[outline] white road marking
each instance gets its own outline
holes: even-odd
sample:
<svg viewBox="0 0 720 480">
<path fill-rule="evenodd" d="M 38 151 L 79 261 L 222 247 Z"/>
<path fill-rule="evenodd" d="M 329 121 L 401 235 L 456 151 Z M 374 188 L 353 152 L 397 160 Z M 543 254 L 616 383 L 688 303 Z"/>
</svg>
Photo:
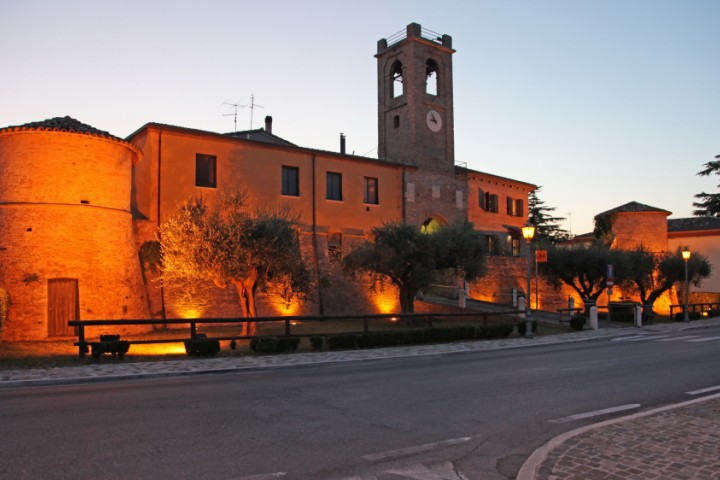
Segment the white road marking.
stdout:
<svg viewBox="0 0 720 480">
<path fill-rule="evenodd" d="M 613 413 L 634 409 L 641 407 L 641 404 L 629 404 L 595 411 L 583 413 L 557 419 L 550 420 L 551 423 L 564 423 L 577 420 Z"/>
<path fill-rule="evenodd" d="M 463 474 L 457 472 L 452 462 L 445 462 L 439 464 L 428 466 L 421 464 L 415 464 L 383 471 L 382 473 L 368 476 L 360 476 L 344 477 L 339 480 L 377 480 L 380 476 L 385 477 L 385 474 L 392 474 L 394 478 L 398 476 L 404 478 L 415 480 L 446 480 L 451 479 L 468 480 Z"/>
<path fill-rule="evenodd" d="M 706 393 L 715 391 L 720 390 L 720 386 L 712 386 L 714 387 L 710 387 L 702 389 L 686 392 L 686 394 L 691 395 L 698 395 Z"/>
<path fill-rule="evenodd" d="M 720 340 L 720 336 L 716 336 L 712 337 L 707 337 L 690 340 L 687 341 L 691 343 L 706 342 L 716 340 Z"/>
<path fill-rule="evenodd" d="M 433 450 L 439 448 L 461 444 L 470 441 L 473 437 L 463 437 L 461 438 L 451 439 L 427 444 L 410 447 L 394 450 L 373 454 L 366 455 L 361 458 L 370 461 L 375 461 L 386 460 L 392 458 L 410 455 L 422 452 Z"/>
<path fill-rule="evenodd" d="M 276 473 L 261 474 L 241 477 L 233 480 L 272 480 L 276 479 L 281 478 L 288 474 L 285 472 L 274 472 Z"/>
<path fill-rule="evenodd" d="M 446 480 L 450 478 L 458 478 L 452 463 L 448 462 L 436 466 L 431 469 L 421 464 L 416 464 L 405 468 L 388 470 L 384 473 L 388 473 L 408 478 L 414 480 Z"/>
<path fill-rule="evenodd" d="M 649 338 L 649 335 L 645 334 L 643 335 L 638 335 L 626 337 L 613 338 L 611 341 L 615 341 L 620 342 L 620 341 L 627 342 L 632 342 L 636 341 L 645 340 Z"/>
<path fill-rule="evenodd" d="M 658 341 L 662 342 L 677 341 L 693 339 L 699 337 L 696 335 L 685 335 L 687 336 L 672 337 L 663 339 Z"/>
</svg>

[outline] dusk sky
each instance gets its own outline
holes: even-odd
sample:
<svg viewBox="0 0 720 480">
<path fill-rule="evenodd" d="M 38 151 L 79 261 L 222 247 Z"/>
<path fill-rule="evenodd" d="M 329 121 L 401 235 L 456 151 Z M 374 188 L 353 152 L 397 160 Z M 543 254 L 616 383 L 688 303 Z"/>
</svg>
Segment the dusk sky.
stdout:
<svg viewBox="0 0 720 480">
<path fill-rule="evenodd" d="M 252 128 L 261 128 L 265 115 L 273 115 L 275 134 L 303 147 L 338 151 L 340 132 L 346 134 L 349 153 L 377 157 L 377 113 L 376 42 L 416 22 L 428 29 L 454 37 L 455 160 L 478 170 L 543 186 L 539 197 L 569 220 L 563 225 L 575 234 L 591 231 L 593 215 L 633 200 L 673 212 L 673 218 L 691 216 L 693 195 L 702 191 L 717 193 L 720 179 L 695 176 L 702 166 L 720 153 L 720 0 L 591 0 L 361 1 L 133 1 L 0 0 L 0 128 L 66 115 L 123 138 L 150 121 L 219 132 L 233 131 L 233 108 L 224 103 L 248 105 L 253 94 L 256 105 Z M 238 130 L 250 128 L 250 108 L 238 110 Z"/>
</svg>

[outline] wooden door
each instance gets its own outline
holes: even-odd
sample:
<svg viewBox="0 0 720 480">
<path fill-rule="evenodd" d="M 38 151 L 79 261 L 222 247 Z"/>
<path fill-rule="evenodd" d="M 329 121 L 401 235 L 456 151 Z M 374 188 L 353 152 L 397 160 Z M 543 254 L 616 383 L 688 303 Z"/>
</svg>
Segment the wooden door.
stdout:
<svg viewBox="0 0 720 480">
<path fill-rule="evenodd" d="M 68 321 L 79 319 L 79 303 L 78 280 L 69 278 L 48 279 L 48 337 L 68 336 L 75 335 L 75 328 L 68 326 Z"/>
</svg>

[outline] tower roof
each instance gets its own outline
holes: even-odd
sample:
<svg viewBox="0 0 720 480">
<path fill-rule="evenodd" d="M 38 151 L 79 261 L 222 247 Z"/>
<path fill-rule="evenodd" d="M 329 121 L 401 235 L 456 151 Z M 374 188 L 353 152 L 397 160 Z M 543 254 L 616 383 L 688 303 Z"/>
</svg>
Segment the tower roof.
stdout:
<svg viewBox="0 0 720 480">
<path fill-rule="evenodd" d="M 40 121 L 32 122 L 17 126 L 10 126 L 0 129 L 0 131 L 14 131 L 35 130 L 58 131 L 63 131 L 75 133 L 87 134 L 97 136 L 106 137 L 122 141 L 123 140 L 112 135 L 108 132 L 97 129 L 89 125 L 83 123 L 69 116 L 52 118 Z"/>
<path fill-rule="evenodd" d="M 668 215 L 672 213 L 666 210 L 655 207 L 650 206 L 634 201 L 628 203 L 600 213 L 595 216 L 602 216 L 610 214 L 621 213 L 636 213 L 653 212 L 664 213 Z"/>
<path fill-rule="evenodd" d="M 5 133 L 39 131 L 60 132 L 73 133 L 92 136 L 117 142 L 131 149 L 133 153 L 133 163 L 137 163 L 142 157 L 140 151 L 132 144 L 107 132 L 83 123 L 69 116 L 56 117 L 40 121 L 32 122 L 16 126 L 11 126 L 0 128 L 0 134 Z"/>
</svg>

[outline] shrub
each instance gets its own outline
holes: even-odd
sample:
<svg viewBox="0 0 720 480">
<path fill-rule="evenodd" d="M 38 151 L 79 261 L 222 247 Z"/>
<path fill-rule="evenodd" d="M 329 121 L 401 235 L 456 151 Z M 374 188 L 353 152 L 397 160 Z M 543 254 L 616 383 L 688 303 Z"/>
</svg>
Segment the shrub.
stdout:
<svg viewBox="0 0 720 480">
<path fill-rule="evenodd" d="M 184 342 L 186 353 L 190 356 L 199 356 L 210 357 L 216 355 L 220 350 L 220 340 L 204 338 L 197 338 L 195 339 L 191 339 Z"/>
<path fill-rule="evenodd" d="M 358 348 L 367 348 L 389 346 L 393 346 L 403 344 L 405 339 L 404 332 L 369 332 L 358 336 L 357 341 Z"/>
<path fill-rule="evenodd" d="M 701 312 L 695 311 L 690 311 L 689 310 L 688 315 L 689 320 L 698 320 L 702 318 L 702 316 Z M 674 319 L 677 321 L 684 321 L 684 312 L 680 312 L 676 314 L 675 313 Z"/>
<path fill-rule="evenodd" d="M 526 320 L 522 320 L 518 322 L 517 326 L 518 328 L 518 332 L 520 336 L 524 336 L 527 330 L 526 324 Z M 536 320 L 532 320 L 532 333 L 535 333 L 537 330 L 538 324 Z"/>
<path fill-rule="evenodd" d="M 120 359 L 124 358 L 125 354 L 128 352 L 130 345 L 128 341 L 123 341 L 119 340 L 119 335 L 115 335 L 111 336 L 101 336 L 101 342 L 91 342 L 91 354 L 93 358 L 97 360 L 102 355 L 106 353 L 111 355 Z M 109 337 L 111 340 L 104 340 Z"/>
<path fill-rule="evenodd" d="M 318 335 L 315 335 L 308 338 L 314 351 L 318 351 L 322 350 L 323 342 L 323 337 Z"/>
<path fill-rule="evenodd" d="M 296 337 L 256 337 L 251 340 L 250 345 L 252 350 L 258 353 L 283 353 L 289 351 L 293 352 L 296 351 L 300 341 L 300 338 Z"/>
<path fill-rule="evenodd" d="M 514 327 L 510 324 L 503 324 L 501 325 L 495 325 L 483 326 L 477 327 L 476 336 L 475 338 L 482 339 L 486 339 L 505 338 L 509 336 L 513 331 Z"/>
<path fill-rule="evenodd" d="M 579 331 L 583 330 L 584 327 L 586 322 L 586 318 L 584 316 L 578 315 L 574 315 L 570 320 L 570 326 L 575 330 Z"/>
<path fill-rule="evenodd" d="M 611 320 L 613 321 L 629 323 L 635 323 L 635 309 L 637 304 L 633 302 L 610 302 L 609 306 L 610 310 L 609 311 Z"/>
<path fill-rule="evenodd" d="M 427 329 L 415 329 L 402 332 L 402 344 L 421 344 L 426 343 L 429 341 L 427 333 Z"/>
<path fill-rule="evenodd" d="M 354 334 L 341 334 L 339 335 L 333 335 L 328 337 L 327 340 L 328 347 L 330 350 L 341 349 L 349 349 L 356 348 L 358 339 L 357 340 L 358 335 Z"/>
</svg>

